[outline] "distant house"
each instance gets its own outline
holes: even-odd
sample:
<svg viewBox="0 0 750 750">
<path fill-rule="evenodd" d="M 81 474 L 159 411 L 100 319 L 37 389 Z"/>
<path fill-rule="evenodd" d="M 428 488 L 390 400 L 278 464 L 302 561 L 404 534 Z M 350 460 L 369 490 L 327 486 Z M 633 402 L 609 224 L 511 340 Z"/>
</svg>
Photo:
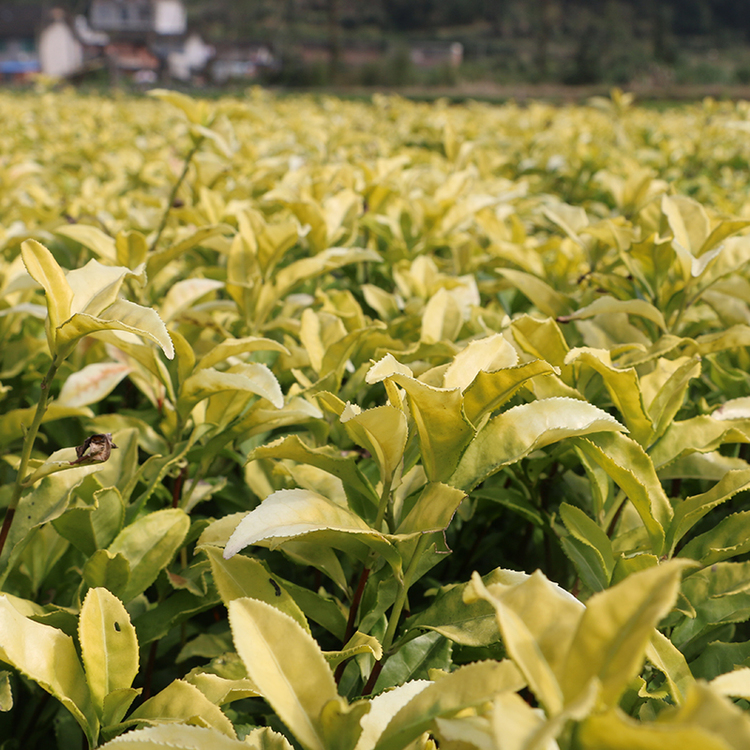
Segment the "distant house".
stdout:
<svg viewBox="0 0 750 750">
<path fill-rule="evenodd" d="M 458 42 L 427 42 L 423 43 L 415 44 L 411 47 L 410 54 L 411 63 L 419 67 L 431 67 L 442 66 L 459 67 L 463 60 L 463 45 Z"/>
<path fill-rule="evenodd" d="M 187 14 L 182 0 L 92 0 L 89 13 L 89 22 L 92 29 L 106 32 L 112 35 L 123 35 L 132 34 L 136 35 L 149 34 L 171 36 L 184 34 L 187 29 Z"/>
<path fill-rule="evenodd" d="M 87 60 L 100 54 L 104 41 L 90 30 L 87 38 L 84 18 L 78 18 L 72 21 L 62 9 L 56 7 L 47 12 L 42 5 L 0 5 L 0 79 L 22 80 L 33 74 L 40 73 L 54 77 L 67 77 L 80 73 Z"/>
<path fill-rule="evenodd" d="M 233 80 L 247 80 L 256 78 L 262 70 L 274 69 L 278 67 L 278 62 L 268 45 L 261 43 L 251 43 L 244 45 L 232 45 L 218 50 L 211 64 L 211 77 L 214 82 L 221 85 Z"/>
<path fill-rule="evenodd" d="M 116 82 L 122 74 L 140 83 L 154 83 L 163 71 L 180 78 L 188 78 L 196 57 L 196 44 L 191 42 L 186 49 L 187 14 L 183 0 L 92 0 L 89 12 L 89 23 L 92 29 L 107 33 L 111 40 L 106 49 L 106 53 L 111 79 Z"/>
<path fill-rule="evenodd" d="M 205 69 L 207 64 L 215 55 L 215 50 L 213 46 L 205 44 L 200 35 L 192 32 L 186 39 L 181 49 L 170 52 L 167 57 L 168 68 L 171 76 L 179 80 L 188 81 L 194 75 Z"/>
<path fill-rule="evenodd" d="M 0 78 L 15 80 L 22 79 L 41 70 L 37 47 L 37 41 L 43 22 L 43 9 L 41 5 L 26 5 L 0 4 Z"/>
</svg>

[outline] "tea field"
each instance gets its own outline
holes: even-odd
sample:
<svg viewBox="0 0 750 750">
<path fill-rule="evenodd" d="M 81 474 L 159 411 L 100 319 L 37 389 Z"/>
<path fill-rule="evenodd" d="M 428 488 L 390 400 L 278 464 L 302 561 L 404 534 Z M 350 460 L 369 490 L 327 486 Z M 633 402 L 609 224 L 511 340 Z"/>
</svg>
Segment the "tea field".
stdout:
<svg viewBox="0 0 750 750">
<path fill-rule="evenodd" d="M 750 103 L 708 101 L 656 111 L 618 91 L 580 106 L 419 103 L 380 94 L 365 102 L 273 94 L 253 88 L 242 98 L 203 100 L 160 89 L 140 98 L 47 91 L 0 94 L 0 530 L 0 747 L 306 750 L 732 750 L 750 746 L 750 442 Z"/>
</svg>

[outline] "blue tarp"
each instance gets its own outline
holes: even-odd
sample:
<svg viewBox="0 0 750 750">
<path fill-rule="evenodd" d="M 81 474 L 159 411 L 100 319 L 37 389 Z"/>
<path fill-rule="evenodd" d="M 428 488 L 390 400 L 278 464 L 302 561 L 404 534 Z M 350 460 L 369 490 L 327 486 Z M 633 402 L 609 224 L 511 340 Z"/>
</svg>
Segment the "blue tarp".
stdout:
<svg viewBox="0 0 750 750">
<path fill-rule="evenodd" d="M 28 60 L 24 61 L 12 60 L 0 60 L 0 74 L 11 75 L 39 72 L 40 70 L 40 65 L 38 60 Z"/>
</svg>

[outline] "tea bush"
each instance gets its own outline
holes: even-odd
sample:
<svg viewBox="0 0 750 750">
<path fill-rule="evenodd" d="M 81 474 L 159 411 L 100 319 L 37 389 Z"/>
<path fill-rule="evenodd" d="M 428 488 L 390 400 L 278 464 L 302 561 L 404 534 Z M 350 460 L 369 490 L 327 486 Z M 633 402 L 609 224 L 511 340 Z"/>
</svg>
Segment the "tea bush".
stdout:
<svg viewBox="0 0 750 750">
<path fill-rule="evenodd" d="M 750 632 L 750 514 L 742 501 L 750 483 L 750 363 L 749 106 L 711 101 L 655 113 L 618 91 L 579 107 L 419 104 L 380 95 L 368 103 L 272 95 L 252 89 L 245 98 L 207 102 L 163 90 L 143 99 L 50 93 L 1 95 L 5 124 L 0 134 L 0 481 L 4 522 L 0 536 L 0 740 L 3 748 L 50 746 L 382 750 L 409 748 L 745 748 L 750 740 Z"/>
</svg>

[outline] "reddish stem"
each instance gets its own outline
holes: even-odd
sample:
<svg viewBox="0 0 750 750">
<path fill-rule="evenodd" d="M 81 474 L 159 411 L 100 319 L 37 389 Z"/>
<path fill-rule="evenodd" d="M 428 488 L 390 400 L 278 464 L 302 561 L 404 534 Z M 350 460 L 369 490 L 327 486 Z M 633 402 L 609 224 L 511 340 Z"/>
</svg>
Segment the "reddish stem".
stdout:
<svg viewBox="0 0 750 750">
<path fill-rule="evenodd" d="M 16 509 L 13 507 L 9 507 L 6 512 L 2 527 L 0 531 L 0 554 L 3 549 L 12 524 Z"/>
<path fill-rule="evenodd" d="M 358 611 L 366 583 L 370 573 L 370 567 L 365 567 L 361 573 L 358 585 L 351 603 L 349 615 L 342 645 L 345 646 L 353 635 Z M 338 666 L 334 674 L 334 676 L 337 686 L 340 681 L 347 662 L 347 660 L 343 660 Z"/>
</svg>

